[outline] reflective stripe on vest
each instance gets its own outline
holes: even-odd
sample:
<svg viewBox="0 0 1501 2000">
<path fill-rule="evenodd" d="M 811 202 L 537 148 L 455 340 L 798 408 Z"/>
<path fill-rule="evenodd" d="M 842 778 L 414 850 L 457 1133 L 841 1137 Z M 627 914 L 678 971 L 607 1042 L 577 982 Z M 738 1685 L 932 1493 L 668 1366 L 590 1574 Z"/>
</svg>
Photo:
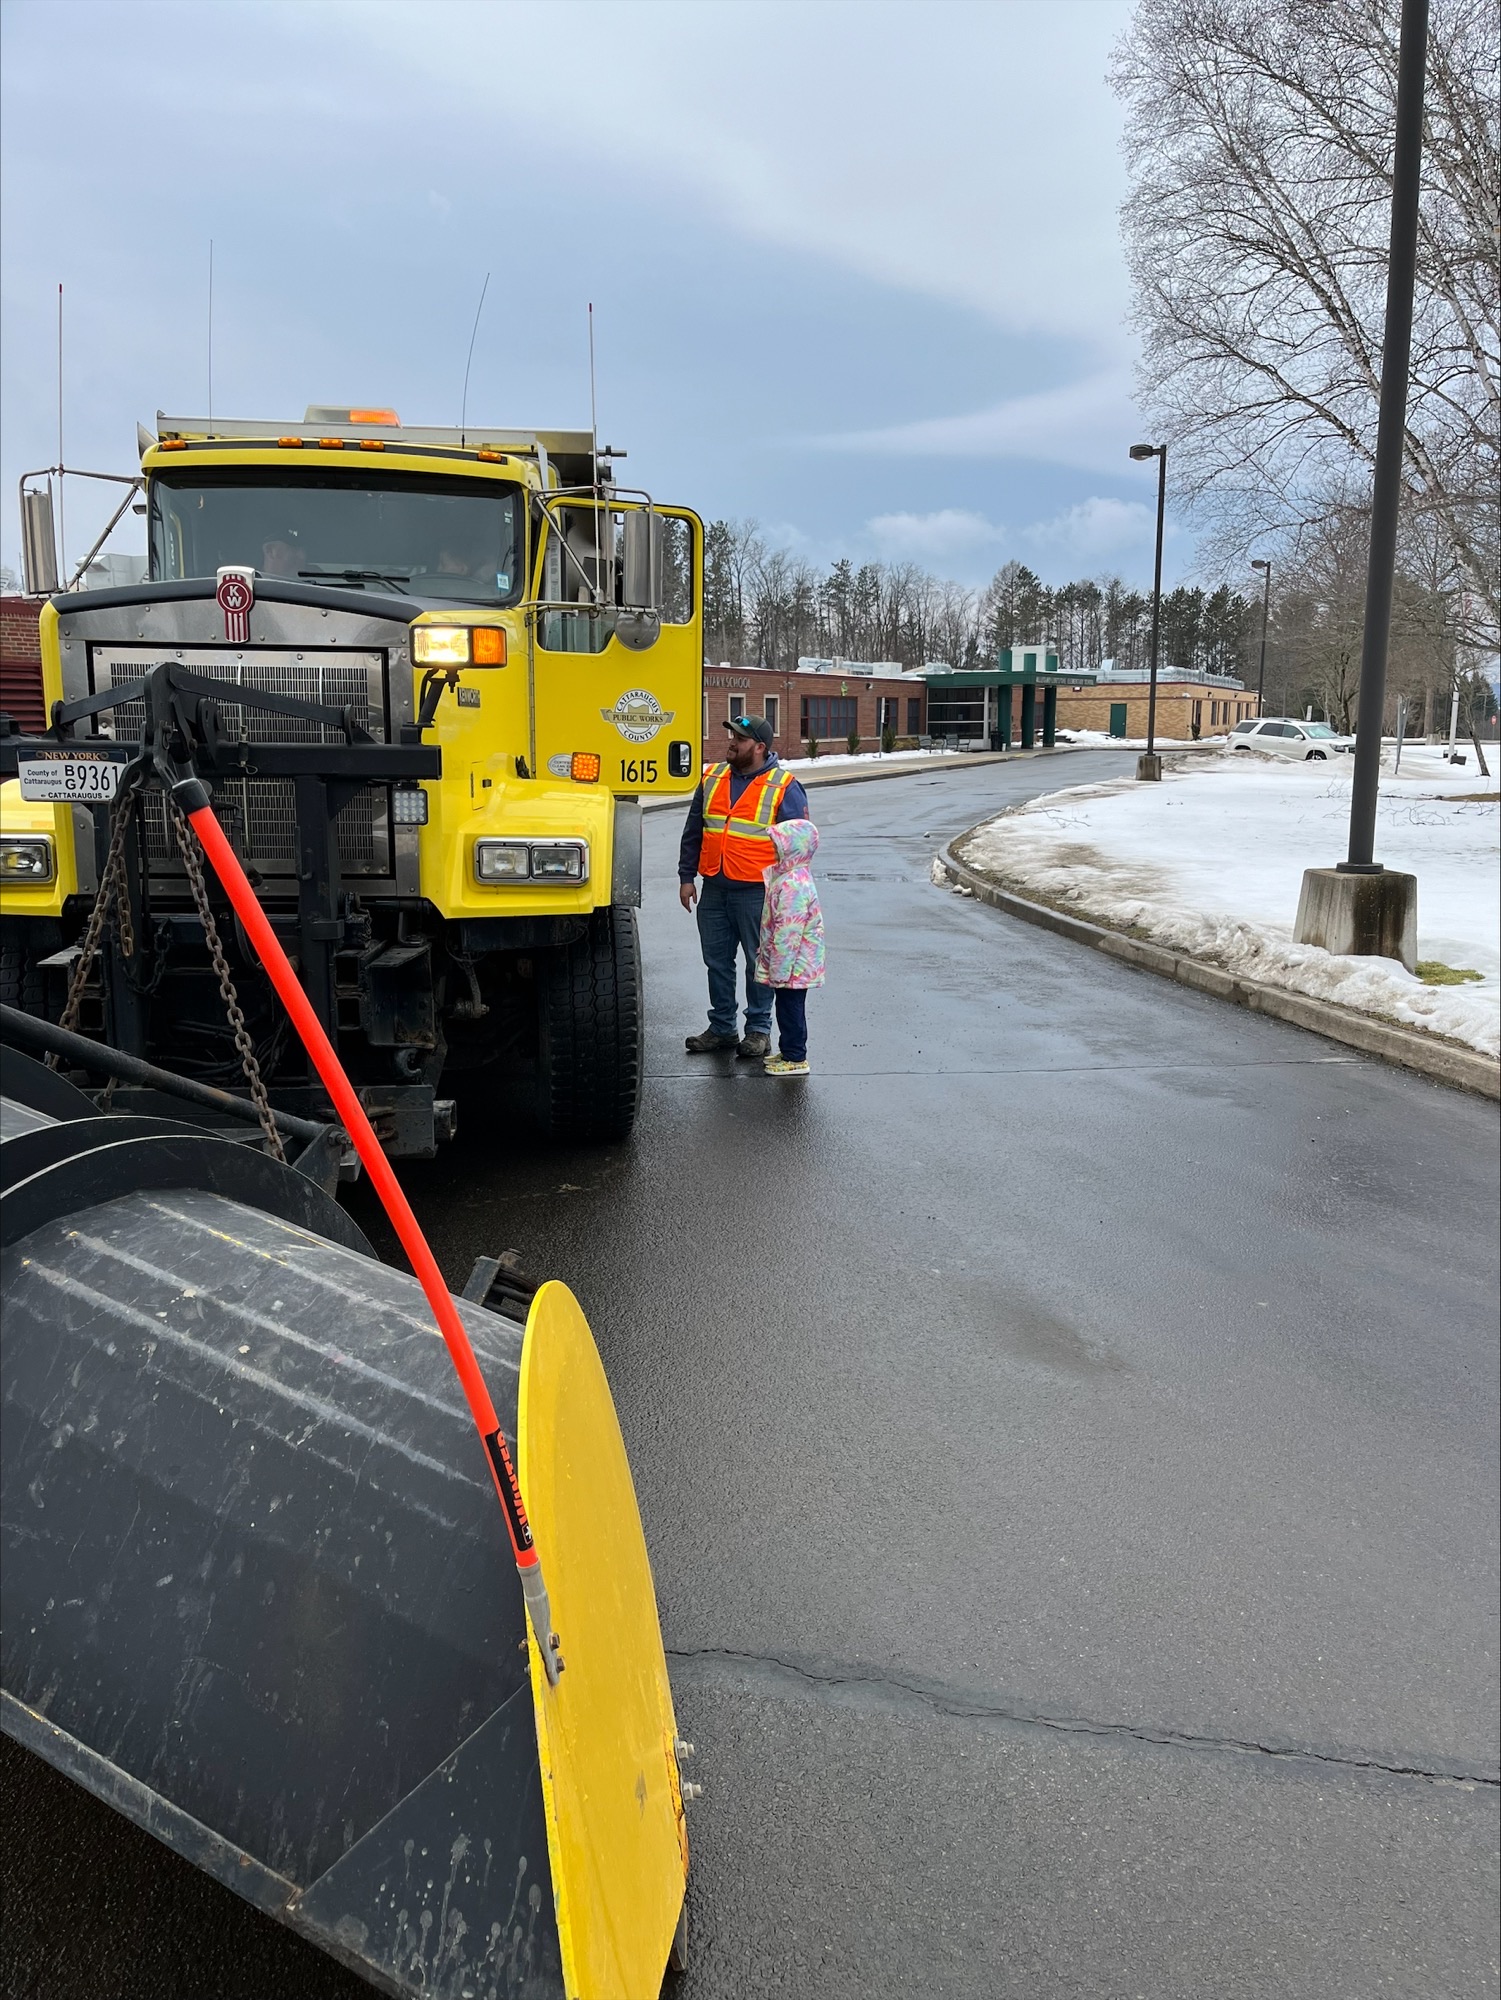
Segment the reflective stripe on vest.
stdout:
<svg viewBox="0 0 1501 2000">
<path fill-rule="evenodd" d="M 730 765 L 717 763 L 704 773 L 704 825 L 698 865 L 700 875 L 724 874 L 729 881 L 760 882 L 765 868 L 775 862 L 776 850 L 769 831 L 793 775 L 779 766 L 769 766 L 752 778 L 735 802 L 730 803 Z"/>
</svg>

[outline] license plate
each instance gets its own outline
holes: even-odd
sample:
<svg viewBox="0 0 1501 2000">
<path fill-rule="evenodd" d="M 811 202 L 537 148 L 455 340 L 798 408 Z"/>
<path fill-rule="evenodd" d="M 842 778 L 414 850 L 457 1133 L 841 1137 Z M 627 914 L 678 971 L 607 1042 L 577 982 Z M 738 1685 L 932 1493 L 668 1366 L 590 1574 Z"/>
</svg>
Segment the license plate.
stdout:
<svg viewBox="0 0 1501 2000">
<path fill-rule="evenodd" d="M 16 757 L 22 799 L 35 802 L 54 803 L 109 801 L 115 797 L 121 775 L 130 754 L 124 750 L 21 751 Z"/>
</svg>

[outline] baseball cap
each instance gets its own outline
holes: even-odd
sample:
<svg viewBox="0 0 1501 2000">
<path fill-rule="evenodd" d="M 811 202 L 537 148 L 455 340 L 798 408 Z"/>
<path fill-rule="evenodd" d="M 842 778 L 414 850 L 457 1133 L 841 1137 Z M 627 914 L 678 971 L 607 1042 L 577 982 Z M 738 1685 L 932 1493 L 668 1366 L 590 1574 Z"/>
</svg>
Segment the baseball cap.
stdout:
<svg viewBox="0 0 1501 2000">
<path fill-rule="evenodd" d="M 724 726 L 732 732 L 752 738 L 769 749 L 773 744 L 774 734 L 771 724 L 763 718 L 756 718 L 742 714 L 728 720 Z"/>
</svg>

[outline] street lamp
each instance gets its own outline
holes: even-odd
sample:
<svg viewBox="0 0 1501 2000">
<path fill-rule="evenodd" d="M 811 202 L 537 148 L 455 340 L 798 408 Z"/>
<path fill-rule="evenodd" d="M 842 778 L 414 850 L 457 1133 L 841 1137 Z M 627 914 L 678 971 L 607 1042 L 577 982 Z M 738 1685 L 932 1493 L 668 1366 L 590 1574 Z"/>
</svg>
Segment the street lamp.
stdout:
<svg viewBox="0 0 1501 2000">
<path fill-rule="evenodd" d="M 1263 700 L 1270 590 L 1272 567 L 1271 560 L 1252 559 L 1251 569 L 1265 572 L 1263 616 L 1257 691 L 1257 717 L 1263 713 Z"/>
<path fill-rule="evenodd" d="M 1161 780 L 1161 761 L 1155 752 L 1155 714 L 1158 672 L 1162 557 L 1165 502 L 1166 444 L 1154 445 L 1139 443 L 1130 447 L 1129 457 L 1139 462 L 1155 457 L 1159 460 L 1159 471 L 1153 601 L 1147 751 L 1138 761 L 1138 780 Z"/>
</svg>

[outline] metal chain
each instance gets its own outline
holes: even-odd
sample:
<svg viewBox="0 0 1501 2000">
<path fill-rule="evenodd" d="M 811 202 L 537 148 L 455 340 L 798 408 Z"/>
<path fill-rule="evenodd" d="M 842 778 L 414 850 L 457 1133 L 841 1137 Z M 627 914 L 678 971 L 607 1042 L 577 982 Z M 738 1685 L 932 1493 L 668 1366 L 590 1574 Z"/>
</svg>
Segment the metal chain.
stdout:
<svg viewBox="0 0 1501 2000">
<path fill-rule="evenodd" d="M 113 906 L 119 905 L 117 928 L 125 957 L 135 958 L 136 945 L 125 876 L 124 846 L 136 790 L 132 789 L 114 801 L 110 839 L 104 869 L 77 960 L 71 976 L 65 1007 L 59 1025 L 71 1031 L 76 1031 L 89 972 Z M 48 1065 L 56 1069 L 59 1059 L 54 1052 L 47 1056 Z"/>
<path fill-rule="evenodd" d="M 174 802 L 168 802 L 173 828 L 219 983 L 221 994 L 252 1099 L 258 1112 L 268 1148 L 274 1158 L 284 1162 L 286 1157 L 281 1136 L 275 1123 L 267 1092 L 210 904 L 194 833 Z"/>
</svg>

